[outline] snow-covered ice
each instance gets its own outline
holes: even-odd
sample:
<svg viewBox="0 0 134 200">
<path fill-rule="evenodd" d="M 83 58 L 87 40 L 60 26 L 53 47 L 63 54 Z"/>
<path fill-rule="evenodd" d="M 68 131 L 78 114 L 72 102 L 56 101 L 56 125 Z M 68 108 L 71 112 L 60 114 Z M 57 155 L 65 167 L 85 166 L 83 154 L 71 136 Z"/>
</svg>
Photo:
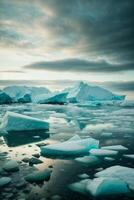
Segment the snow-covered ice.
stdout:
<svg viewBox="0 0 134 200">
<path fill-rule="evenodd" d="M 22 131 L 27 130 L 25 131 L 32 130 L 48 130 L 49 128 L 49 123 L 44 121 L 45 120 L 41 120 L 37 118 L 35 118 L 28 116 L 16 113 L 9 111 L 8 110 L 2 120 L 1 127 L 0 125 L 0 130 L 7 131 L 7 132 L 12 131 Z"/>
<path fill-rule="evenodd" d="M 54 155 L 56 156 L 57 155 L 61 156 L 78 155 L 86 153 L 91 149 L 98 148 L 99 146 L 99 141 L 95 139 L 91 138 L 83 139 L 78 139 L 80 138 L 77 139 L 73 137 L 73 138 L 74 139 L 63 142 L 55 144 L 44 146 L 46 147 L 41 147 L 41 154 L 44 155 L 50 155 L 54 156 Z"/>
</svg>

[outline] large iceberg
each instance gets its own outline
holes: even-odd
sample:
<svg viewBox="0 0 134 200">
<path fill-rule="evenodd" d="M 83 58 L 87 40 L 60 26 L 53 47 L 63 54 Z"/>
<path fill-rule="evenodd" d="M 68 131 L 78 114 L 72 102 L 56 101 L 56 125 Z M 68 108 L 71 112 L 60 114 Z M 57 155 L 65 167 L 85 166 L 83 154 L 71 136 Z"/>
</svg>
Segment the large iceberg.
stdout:
<svg viewBox="0 0 134 200">
<path fill-rule="evenodd" d="M 63 104 L 67 102 L 66 98 L 68 93 L 66 92 L 53 92 L 55 93 L 44 94 L 38 95 L 34 100 L 35 103 L 46 104 L 44 103 L 57 104 Z"/>
<path fill-rule="evenodd" d="M 28 130 L 26 131 L 35 130 L 48 130 L 49 128 L 49 123 L 44 121 L 45 120 L 41 120 L 37 118 L 35 118 L 28 116 L 12 112 L 9 111 L 8 110 L 2 120 L 2 122 L 0 128 L 1 131 L 11 132 L 12 131 L 21 131 Z"/>
<path fill-rule="evenodd" d="M 122 180 L 127 183 L 130 189 L 133 190 L 134 190 L 134 169 L 132 168 L 122 166 L 118 165 L 115 166 L 114 166 L 104 169 L 104 170 L 99 172 L 94 175 L 97 177 L 109 177 L 118 178 Z"/>
<path fill-rule="evenodd" d="M 116 95 L 112 93 L 112 92 L 105 89 L 101 87 L 97 86 L 90 85 L 86 83 L 82 82 L 79 82 L 73 87 L 65 89 L 64 91 L 68 92 L 68 94 L 67 98 L 69 102 L 73 103 L 89 101 L 101 101 L 118 100 L 124 100 L 125 98 L 125 96 L 123 95 Z"/>
<path fill-rule="evenodd" d="M 82 139 L 78 137 L 72 138 L 64 142 L 59 143 L 45 146 L 43 147 L 41 147 L 41 154 L 45 156 L 45 155 L 56 156 L 70 156 L 74 155 L 74 156 L 88 153 L 88 152 L 90 149 L 99 148 L 99 141 L 95 139 L 91 138 Z"/>
<path fill-rule="evenodd" d="M 46 88 L 42 87 L 35 87 L 19 86 L 9 86 L 3 89 L 3 91 L 8 95 L 11 97 L 13 102 L 18 102 L 27 103 L 33 101 L 34 101 L 34 98 L 35 100 L 37 96 L 43 94 L 47 94 L 51 92 Z"/>
<path fill-rule="evenodd" d="M 8 104 L 12 102 L 12 100 L 10 96 L 1 90 L 0 91 L 0 104 Z"/>
</svg>

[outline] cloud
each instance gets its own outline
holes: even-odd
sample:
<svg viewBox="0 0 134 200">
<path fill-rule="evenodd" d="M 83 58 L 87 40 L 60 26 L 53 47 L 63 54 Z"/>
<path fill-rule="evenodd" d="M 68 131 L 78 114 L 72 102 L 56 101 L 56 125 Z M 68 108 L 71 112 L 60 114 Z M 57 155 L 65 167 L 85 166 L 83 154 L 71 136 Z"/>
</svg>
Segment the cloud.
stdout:
<svg viewBox="0 0 134 200">
<path fill-rule="evenodd" d="M 32 64 L 24 67 L 31 69 L 42 69 L 62 71 L 83 72 L 118 72 L 132 70 L 134 69 L 134 32 L 133 28 L 134 22 L 134 17 L 133 13 L 134 7 L 134 1 L 130 0 L 98 0 L 52 0 L 31 0 L 27 1 L 13 0 L 0 0 L 0 47 L 14 49 L 20 52 L 25 52 L 32 56 L 38 56 L 44 59 L 45 61 Z"/>
<path fill-rule="evenodd" d="M 37 62 L 23 67 L 27 69 L 43 70 L 62 71 L 68 71 L 85 72 L 117 72 L 122 71 L 133 70 L 134 69 L 134 65 L 132 64 L 112 64 L 105 61 L 100 61 L 96 62 L 87 60 L 73 59 L 66 59 L 62 60 L 50 61 Z"/>
<path fill-rule="evenodd" d="M 121 91 L 132 91 L 133 93 L 134 89 L 134 81 L 128 81 L 122 82 L 124 81 L 120 82 L 107 82 L 106 85 L 112 87 L 110 88 L 115 89 Z"/>
</svg>

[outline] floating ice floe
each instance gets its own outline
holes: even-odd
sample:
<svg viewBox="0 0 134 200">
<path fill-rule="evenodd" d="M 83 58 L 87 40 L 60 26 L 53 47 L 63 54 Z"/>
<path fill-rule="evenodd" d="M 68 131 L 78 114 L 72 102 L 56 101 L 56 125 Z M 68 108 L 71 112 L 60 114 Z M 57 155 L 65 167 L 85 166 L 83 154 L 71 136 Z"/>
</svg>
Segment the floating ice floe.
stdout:
<svg viewBox="0 0 134 200">
<path fill-rule="evenodd" d="M 34 101 L 35 103 L 46 104 L 44 103 L 57 104 L 63 104 L 67 102 L 66 98 L 68 93 L 66 92 L 53 92 L 55 93 L 44 94 L 38 95 L 36 99 Z"/>
<path fill-rule="evenodd" d="M 99 177 L 101 178 L 96 178 L 92 180 L 93 179 L 87 179 L 77 182 L 73 183 L 69 185 L 69 188 L 74 191 L 77 192 L 84 194 L 88 196 L 93 195 L 91 196 L 99 197 L 103 196 L 114 195 L 125 194 L 129 192 L 129 190 L 126 183 L 124 181 L 117 178 Z"/>
<path fill-rule="evenodd" d="M 6 162 L 3 167 L 3 168 L 5 171 L 14 172 L 19 170 L 19 163 L 18 165 L 17 161 L 13 160 L 9 160 L 11 161 Z"/>
<path fill-rule="evenodd" d="M 35 182 L 39 183 L 38 182 L 48 181 L 50 178 L 52 170 L 48 169 L 45 169 L 45 170 L 34 172 L 33 173 L 26 176 L 25 179 L 27 181 L 31 183 Z"/>
<path fill-rule="evenodd" d="M 73 103 L 82 102 L 91 101 L 95 101 L 99 100 L 99 101 L 116 100 L 124 100 L 125 98 L 125 96 L 123 95 L 116 95 L 112 93 L 112 92 L 105 89 L 101 87 L 97 86 L 90 85 L 86 83 L 82 82 L 78 82 L 74 87 L 65 89 L 64 91 L 68 92 L 68 94 L 67 99 L 70 100 L 68 101 Z"/>
<path fill-rule="evenodd" d="M 56 144 L 49 145 L 42 147 L 41 148 L 41 154 L 43 155 L 60 156 L 65 156 L 78 155 L 88 153 L 88 152 L 90 149 L 99 148 L 99 141 L 95 139 L 91 138 L 83 139 L 79 138 L 79 136 L 75 137 L 74 139 L 74 137 L 64 142 Z"/>
<path fill-rule="evenodd" d="M 108 150 L 122 151 L 125 151 L 129 149 L 127 148 L 122 145 L 113 145 L 111 146 L 105 146 L 101 147 L 101 149 Z"/>
<path fill-rule="evenodd" d="M 83 156 L 85 157 L 81 157 L 74 159 L 77 161 L 83 164 L 85 164 L 89 166 L 89 167 L 93 167 L 98 166 L 101 162 L 101 160 L 96 156 Z"/>
<path fill-rule="evenodd" d="M 134 154 L 125 154 L 124 157 L 134 160 Z"/>
<path fill-rule="evenodd" d="M 49 123 L 44 121 L 45 120 L 41 120 L 37 118 L 35 118 L 28 116 L 12 112 L 9 111 L 8 110 L 2 120 L 2 122 L 0 128 L 1 132 L 4 131 L 10 132 L 11 131 L 22 131 L 27 130 L 25 131 L 34 130 L 48 130 L 49 128 Z"/>
<path fill-rule="evenodd" d="M 124 194 L 129 192 L 129 190 L 126 183 L 123 181 L 117 178 L 111 178 L 103 177 L 99 177 L 101 178 L 96 178 L 91 181 L 88 183 L 87 184 L 86 188 L 87 192 L 91 194 L 91 195 L 96 197 L 101 196 L 111 195 Z"/>
<path fill-rule="evenodd" d="M 4 92 L 0 90 L 0 104 L 8 104 L 12 102 L 12 101 L 11 97 Z"/>
<path fill-rule="evenodd" d="M 107 168 L 102 171 L 96 173 L 95 176 L 98 177 L 105 177 L 118 178 L 122 180 L 127 183 L 130 189 L 133 190 L 134 190 L 134 169 L 132 168 L 122 166 L 118 165 L 114 166 Z"/>
<path fill-rule="evenodd" d="M 104 149 L 92 149 L 89 151 L 91 155 L 98 156 L 113 156 L 117 155 L 118 152 L 116 151 Z"/>
<path fill-rule="evenodd" d="M 5 186 L 11 182 L 11 178 L 9 177 L 3 177 L 1 178 L 0 179 L 0 188 Z"/>
<path fill-rule="evenodd" d="M 88 185 L 91 181 L 91 179 L 85 179 L 71 184 L 69 186 L 70 189 L 76 192 L 81 193 L 86 195 L 87 193 L 87 183 Z"/>
</svg>

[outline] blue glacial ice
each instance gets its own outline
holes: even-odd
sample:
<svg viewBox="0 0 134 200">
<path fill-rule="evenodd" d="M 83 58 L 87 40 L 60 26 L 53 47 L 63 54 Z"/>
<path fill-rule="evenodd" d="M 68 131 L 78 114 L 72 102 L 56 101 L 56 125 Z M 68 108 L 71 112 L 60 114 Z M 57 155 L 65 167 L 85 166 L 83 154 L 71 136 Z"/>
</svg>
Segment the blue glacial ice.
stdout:
<svg viewBox="0 0 134 200">
<path fill-rule="evenodd" d="M 1 90 L 0 91 L 0 104 L 7 104 L 12 103 L 12 98 L 7 94 Z"/>
<path fill-rule="evenodd" d="M 36 130 L 48 130 L 49 128 L 49 123 L 43 120 L 20 114 L 9 111 L 7 111 L 2 120 L 2 122 L 0 126 L 0 132 L 4 132 L 17 131 L 22 131 L 27 130 L 25 131 Z"/>
</svg>

